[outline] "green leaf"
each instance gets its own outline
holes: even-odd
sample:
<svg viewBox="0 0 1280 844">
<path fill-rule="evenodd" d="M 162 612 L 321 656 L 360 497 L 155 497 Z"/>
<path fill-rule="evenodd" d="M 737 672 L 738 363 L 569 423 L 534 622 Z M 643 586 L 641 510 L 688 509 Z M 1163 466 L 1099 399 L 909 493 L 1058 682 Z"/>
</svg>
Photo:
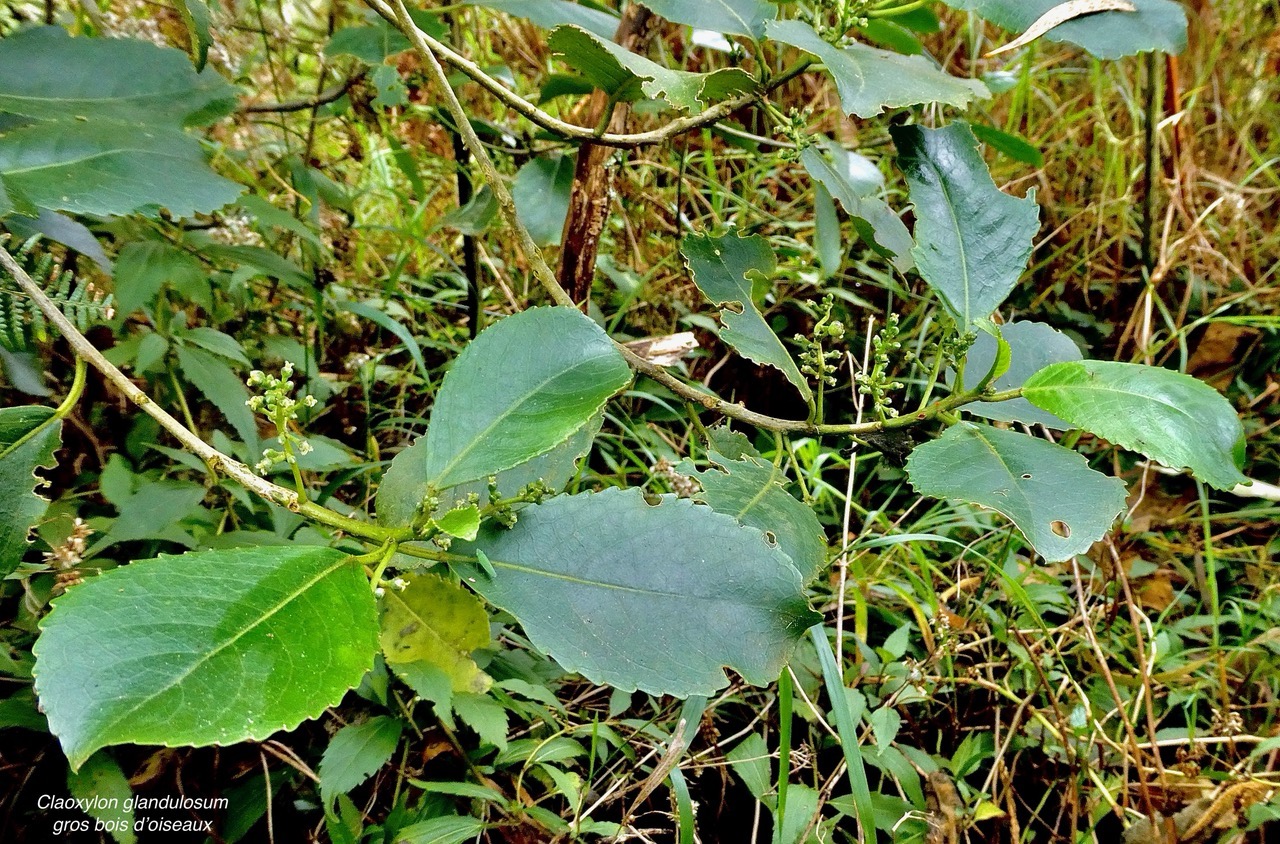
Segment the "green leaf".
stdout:
<svg viewBox="0 0 1280 844">
<path fill-rule="evenodd" d="M 1078 346 L 1067 336 L 1045 324 L 1034 322 L 1011 322 L 1000 326 L 1001 335 L 1012 351 L 1009 369 L 990 384 L 996 391 L 1020 387 L 1035 373 L 1053 363 L 1082 360 L 1083 356 Z M 1066 429 L 1072 427 L 1058 417 L 1035 406 L 1022 397 L 1000 402 L 976 402 L 962 406 L 963 410 L 988 419 L 1029 424 L 1040 424 L 1053 429 Z M 993 363 L 997 348 L 996 338 L 980 331 L 966 358 L 966 370 L 970 377 L 980 377 Z"/>
<path fill-rule="evenodd" d="M 405 106 L 409 103 L 407 87 L 397 68 L 384 64 L 375 66 L 370 75 L 370 81 L 377 93 L 375 97 L 370 101 L 372 106 L 383 109 Z"/>
<path fill-rule="evenodd" d="M 737 95 L 752 89 L 756 83 L 750 75 L 740 69 L 728 68 L 709 73 L 696 73 L 670 69 L 649 60 L 611 41 L 603 39 L 576 26 L 560 26 L 550 36 L 547 43 L 553 51 L 594 85 L 616 99 L 626 101 L 643 98 L 663 99 L 675 109 L 687 112 L 701 110 L 714 101 Z"/>
<path fill-rule="evenodd" d="M 236 103 L 236 91 L 218 74 L 211 70 L 197 74 L 183 52 L 132 39 L 71 37 L 59 26 L 45 26 L 20 30 L 0 41 L 0 111 L 40 120 L 110 121 L 141 126 L 203 125 L 234 110 Z"/>
<path fill-rule="evenodd" d="M 1086 15 L 1066 22 L 1050 30 L 1044 37 L 1051 41 L 1077 44 L 1098 58 L 1112 59 L 1152 50 L 1175 54 L 1185 49 L 1187 42 L 1187 17 L 1180 4 L 1171 0 L 1130 0 L 1137 9 L 1136 13 L 1112 11 Z M 1005 29 L 1016 32 L 1023 32 L 1046 12 L 1060 4 L 1061 0 L 942 0 L 948 5 L 957 9 L 973 11 L 983 18 Z"/>
<path fill-rule="evenodd" d="M 430 374 L 422 354 L 420 346 L 413 334 L 399 321 L 370 303 L 346 300 L 342 300 L 335 303 L 338 309 L 363 317 L 388 331 L 402 342 L 417 367 L 420 374 L 426 383 L 431 383 Z"/>
<path fill-rule="evenodd" d="M 57 464 L 53 456 L 60 446 L 61 423 L 45 424 L 53 415 L 53 409 L 39 406 L 14 406 L 0 409 L 0 462 L 0 486 L 6 493 L 0 497 L 0 580 L 18 567 L 29 544 L 28 535 L 30 529 L 44 514 L 49 502 L 34 491 L 44 483 L 34 476 L 36 468 L 51 468 Z M 38 428 L 38 433 L 17 444 Z"/>
<path fill-rule="evenodd" d="M 463 844 L 477 839 L 485 829 L 485 823 L 477 818 L 466 816 L 447 815 L 435 817 L 403 827 L 396 834 L 394 839 L 397 844 Z"/>
<path fill-rule="evenodd" d="M 740 778 L 747 789 L 756 800 L 761 800 L 771 787 L 771 756 L 766 742 L 759 734 L 751 733 L 726 754 L 726 758 L 734 772 Z"/>
<path fill-rule="evenodd" d="M 906 176 L 916 217 L 914 258 L 920 274 L 941 299 L 963 329 L 992 314 L 1013 289 L 1025 267 L 1039 223 L 1033 190 L 1024 200 L 1002 193 L 995 185 L 977 149 L 977 142 L 966 123 L 955 123 L 941 129 L 928 129 L 913 125 L 889 128 L 899 152 L 898 163 Z"/>
<path fill-rule="evenodd" d="M 145 539 L 160 539 L 194 547 L 195 541 L 178 523 L 196 511 L 207 492 L 203 485 L 165 479 L 144 484 L 138 491 L 115 503 L 120 514 L 111 527 L 88 551 L 91 556 L 114 544 Z"/>
<path fill-rule="evenodd" d="M 113 263 L 93 233 L 83 224 L 66 215 L 46 209 L 37 209 L 34 216 L 15 215 L 5 220 L 5 225 L 18 239 L 23 240 L 38 234 L 69 247 L 93 261 L 109 276 L 113 273 Z"/>
<path fill-rule="evenodd" d="M 118 844 L 133 844 L 137 839 L 133 826 L 135 814 L 131 800 L 133 793 L 128 780 L 116 762 L 105 752 L 97 752 L 86 761 L 79 771 L 68 771 L 67 786 L 72 797 L 80 801 L 86 813 L 95 819 L 97 829 L 108 831 Z"/>
<path fill-rule="evenodd" d="M 149 304 L 167 282 L 179 291 L 206 279 L 209 275 L 195 255 L 164 242 L 153 241 L 127 243 L 117 257 L 114 279 L 115 303 L 118 319 L 122 322 L 140 308 Z"/>
<path fill-rule="evenodd" d="M 619 24 L 619 18 L 614 14 L 567 0 L 538 0 L 534 3 L 527 0 L 471 0 L 471 4 L 488 8 L 528 19 L 536 25 L 550 30 L 566 24 L 575 25 L 601 38 L 612 40 Z"/>
<path fill-rule="evenodd" d="M 347 27 L 336 31 L 322 51 L 328 56 L 350 55 L 369 65 L 381 65 L 387 58 L 410 49 L 412 45 L 406 37 L 390 24 L 377 17 L 370 25 Z M 409 9 L 409 15 L 421 30 L 432 37 L 439 39 L 445 37 L 448 31 L 437 15 L 418 9 Z"/>
<path fill-rule="evenodd" d="M 766 24 L 777 17 L 777 7 L 765 0 L 643 0 L 643 4 L 657 14 L 671 22 L 730 35 L 738 35 L 758 40 L 764 37 Z"/>
<path fill-rule="evenodd" d="M 362 572 L 345 555 L 327 548 L 287 546 L 201 552 L 142 561 L 106 572 L 56 598 L 35 646 L 35 687 L 50 724 L 74 770 L 99 748 L 122 743 L 202 746 L 263 739 L 279 730 L 289 730 L 339 701 L 370 670 L 377 647 L 378 623 L 373 595 Z"/>
<path fill-rule="evenodd" d="M 407 587 L 402 591 L 387 589 L 381 600 L 380 642 L 388 665 L 394 670 L 406 663 L 426 663 L 443 671 L 449 678 L 454 692 L 483 692 L 490 686 L 490 678 L 475 665 L 471 652 L 490 644 L 489 619 L 484 607 L 474 595 L 459 586 L 432 575 L 405 575 Z"/>
<path fill-rule="evenodd" d="M 824 280 L 832 278 L 842 266 L 845 255 L 845 245 L 842 239 L 840 223 L 833 198 L 827 189 L 820 183 L 815 186 L 814 206 L 815 226 L 814 247 L 818 257 L 818 262 Z"/>
<path fill-rule="evenodd" d="M 205 68 L 209 47 L 213 44 L 210 33 L 211 17 L 207 4 L 202 0 L 178 0 L 178 9 L 189 34 L 191 55 L 196 70 L 201 71 Z"/>
<path fill-rule="evenodd" d="M 883 200 L 871 195 L 880 186 L 864 177 L 868 167 L 879 176 L 879 171 L 866 159 L 844 150 L 825 138 L 801 152 L 801 163 L 812 178 L 826 188 L 855 222 L 860 234 L 869 246 L 892 262 L 901 273 L 912 269 L 911 251 L 913 244 L 911 235 L 896 213 Z"/>
<path fill-rule="evenodd" d="M 209 170 L 198 142 L 182 128 L 206 124 L 231 111 L 236 103 L 235 90 L 211 69 L 198 74 L 180 51 L 132 39 L 72 38 L 60 27 L 34 27 L 0 40 L 0 113 L 25 117 L 24 124 L 0 135 L 0 174 L 10 186 L 42 208 L 105 216 L 141 213 L 154 215 L 162 207 L 178 218 L 215 209 L 233 200 L 242 188 Z"/>
<path fill-rule="evenodd" d="M 475 539 L 481 522 L 480 509 L 474 503 L 454 508 L 443 515 L 434 519 L 436 526 L 443 532 L 449 536 L 470 541 Z"/>
<path fill-rule="evenodd" d="M 811 508 L 791 495 L 784 487 L 786 478 L 781 468 L 761 459 L 748 457 L 740 460 L 729 460 L 713 452 L 710 460 L 721 468 L 698 472 L 687 460 L 678 467 L 678 471 L 695 476 L 704 489 L 694 497 L 716 511 L 732 516 L 738 521 L 772 536 L 807 582 L 816 576 L 826 559 L 825 531 Z"/>
<path fill-rule="evenodd" d="M 1249 482 L 1237 467 L 1233 453 L 1243 438 L 1243 428 L 1233 407 L 1221 394 L 1197 379 L 1166 369 L 1119 362 L 1081 361 L 1052 364 L 1037 372 L 1023 384 L 1023 394 L 1032 404 L 1119 446 L 1138 452 L 1169 467 L 1189 469 L 1196 477 L 1217 488 L 1226 489 Z"/>
<path fill-rule="evenodd" d="M 475 564 L 457 565 L 469 585 L 494 604 L 514 614 L 535 646 L 568 669 L 601 683 L 658 694 L 709 694 L 729 682 L 721 666 L 733 668 L 748 682 L 759 685 L 773 681 L 805 628 L 820 618 L 804 601 L 801 576 L 782 551 L 769 543 L 761 532 L 686 500 L 665 500 L 657 506 L 649 505 L 639 490 L 607 490 L 599 493 L 559 497 L 524 509 L 512 530 L 484 527 L 474 546 L 486 553 L 498 576 L 492 579 Z"/>
<path fill-rule="evenodd" d="M 345 726 L 334 735 L 323 754 L 319 768 L 320 791 L 327 806 L 336 795 L 352 791 L 380 769 L 390 760 L 396 749 L 404 726 L 401 720 L 385 716 L 375 716 L 364 722 Z"/>
<path fill-rule="evenodd" d="M 767 27 L 768 37 L 814 55 L 824 64 L 835 82 L 844 112 L 864 118 L 873 117 L 885 109 L 929 103 L 943 103 L 962 108 L 974 100 L 988 98 L 989 92 L 980 81 L 954 77 L 941 70 L 930 60 L 922 56 L 905 55 L 855 42 L 840 49 L 822 39 L 809 24 L 798 20 L 770 21 Z"/>
<path fill-rule="evenodd" d="M 476 693 L 464 692 L 454 696 L 451 706 L 460 719 L 475 731 L 482 741 L 492 745 L 501 751 L 507 748 L 508 715 L 506 709 L 491 697 Z"/>
<path fill-rule="evenodd" d="M 556 154 L 535 158 L 521 167 L 517 173 L 511 191 L 521 221 L 525 223 L 535 243 L 540 246 L 559 245 L 569 205 L 574 176 L 575 165 L 573 156 Z"/>
<path fill-rule="evenodd" d="M 188 217 L 195 213 L 213 211 L 234 200 L 243 188 L 208 169 L 199 142 L 181 130 L 145 124 L 139 126 L 110 122 L 53 121 L 32 123 L 0 136 L 0 175 L 41 207 L 87 215 L 118 216 L 137 212 L 153 217 L 162 207 L 175 217 Z"/>
<path fill-rule="evenodd" d="M 524 486 L 539 480 L 554 491 L 561 492 L 577 473 L 578 462 L 588 451 L 603 422 L 603 414 L 597 416 L 555 448 L 509 469 L 497 473 L 494 477 L 499 495 L 504 498 L 514 498 Z M 378 487 L 375 500 L 378 520 L 381 524 L 400 527 L 411 524 L 428 491 L 427 468 L 427 437 L 421 437 L 405 450 L 396 455 Z M 443 507 L 465 501 L 471 493 L 487 497 L 488 480 L 477 480 L 451 488 L 441 496 Z"/>
<path fill-rule="evenodd" d="M 1050 561 L 1063 561 L 1087 550 L 1092 543 L 1102 538 L 1127 502 L 1124 483 L 1091 470 L 1082 455 L 1050 442 L 1016 432 L 970 423 L 961 423 L 949 427 L 942 437 L 914 449 L 905 466 L 912 484 L 921 495 L 971 502 L 1004 514 L 1017 526 L 1038 554 Z"/>
<path fill-rule="evenodd" d="M 178 361 L 184 376 L 216 407 L 223 413 L 237 434 L 253 453 L 258 453 L 260 445 L 256 416 L 245 404 L 251 395 L 242 380 L 223 359 L 202 349 L 186 345 L 181 345 L 176 348 Z"/>
<path fill-rule="evenodd" d="M 969 126 L 978 140 L 1015 160 L 1038 168 L 1044 166 L 1044 158 L 1040 150 L 1021 137 L 983 124 L 974 123 Z"/>
<path fill-rule="evenodd" d="M 435 489 L 444 489 L 506 470 L 556 447 L 580 429 L 599 412 L 608 398 L 628 384 L 632 376 L 627 364 L 603 330 L 576 309 L 557 307 L 533 308 L 507 318 L 487 329 L 458 357 L 437 394 L 425 440 L 426 479 Z"/>
<path fill-rule="evenodd" d="M 239 341 L 225 333 L 206 326 L 198 326 L 193 328 L 174 332 L 175 336 L 179 336 L 184 342 L 190 343 L 208 351 L 246 366 L 250 366 L 251 362 Z"/>
<path fill-rule="evenodd" d="M 770 278 L 776 269 L 776 259 L 766 239 L 757 235 L 742 237 L 731 233 L 722 236 L 692 235 L 684 239 L 682 252 L 698 288 L 714 304 L 721 307 L 721 339 L 745 357 L 759 364 L 773 367 L 782 372 L 808 402 L 812 396 L 808 383 L 783 345 L 751 299 L 752 283 L 756 277 Z"/>
</svg>

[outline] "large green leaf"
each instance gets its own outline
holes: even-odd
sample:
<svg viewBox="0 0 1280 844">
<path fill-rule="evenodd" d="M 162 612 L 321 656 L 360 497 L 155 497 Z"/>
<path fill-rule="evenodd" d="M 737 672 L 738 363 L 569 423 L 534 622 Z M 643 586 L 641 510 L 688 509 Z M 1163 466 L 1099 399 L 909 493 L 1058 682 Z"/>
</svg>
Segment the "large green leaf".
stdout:
<svg viewBox="0 0 1280 844">
<path fill-rule="evenodd" d="M 759 364 L 774 367 L 782 372 L 808 402 L 812 395 L 808 383 L 783 345 L 752 300 L 752 281 L 770 277 L 776 269 L 776 259 L 766 239 L 757 235 L 746 237 L 728 234 L 717 237 L 695 235 L 684 238 L 682 251 L 697 286 L 712 303 L 722 307 L 720 338 L 745 357 Z"/>
<path fill-rule="evenodd" d="M 810 25 L 799 20 L 769 21 L 767 31 L 769 37 L 814 55 L 823 63 L 834 80 L 845 112 L 864 118 L 873 117 L 888 107 L 900 107 L 928 103 L 943 103 L 962 108 L 974 100 L 987 98 L 990 94 L 982 82 L 950 76 L 923 56 L 904 55 L 855 42 L 841 49 L 822 39 Z"/>
<path fill-rule="evenodd" d="M 1197 379 L 1167 369 L 1126 363 L 1088 360 L 1053 364 L 1040 370 L 1023 384 L 1023 395 L 1033 404 L 1074 425 L 1173 468 L 1187 468 L 1200 479 L 1221 490 L 1249 482 L 1238 469 L 1233 456 L 1238 443 L 1243 441 L 1243 428 L 1233 407 L 1221 394 Z"/>
<path fill-rule="evenodd" d="M 425 663 L 440 670 L 448 677 L 454 692 L 482 692 L 488 689 L 491 680 L 477 666 L 471 656 L 472 652 L 489 644 L 490 639 L 488 614 L 475 596 L 455 584 L 433 575 L 404 575 L 408 585 L 403 591 L 387 590 L 381 601 L 381 629 L 380 640 L 387 663 L 395 670 L 407 663 Z"/>
<path fill-rule="evenodd" d="M 824 138 L 816 145 L 801 151 L 801 163 L 812 178 L 824 186 L 855 222 L 860 234 L 869 246 L 889 260 L 901 273 L 909 270 L 914 266 L 911 254 L 913 243 L 910 233 L 897 215 L 885 201 L 874 195 L 881 185 L 862 175 L 869 170 L 879 175 L 873 164 Z"/>
<path fill-rule="evenodd" d="M 575 308 L 545 307 L 523 311 L 488 328 L 462 352 L 445 378 L 436 399 L 425 440 L 425 474 L 429 485 L 441 490 L 500 472 L 553 449 L 587 424 L 601 409 L 608 398 L 628 384 L 632 376 L 626 362 L 602 329 Z"/>
<path fill-rule="evenodd" d="M 524 223 L 535 243 L 540 246 L 559 245 L 569 207 L 575 168 L 574 156 L 557 154 L 538 157 L 524 164 L 518 171 L 511 190 L 519 218 Z"/>
<path fill-rule="evenodd" d="M 589 679 L 622 688 L 677 695 L 709 694 L 728 683 L 721 666 L 729 666 L 754 685 L 774 681 L 801 633 L 820 618 L 804 601 L 801 577 L 786 555 L 758 530 L 741 525 L 732 518 L 683 499 L 649 505 L 639 490 L 609 490 L 598 493 L 559 497 L 522 510 L 517 525 L 509 530 L 487 527 L 473 546 L 486 554 L 496 573 L 492 579 L 478 564 L 458 565 L 469 585 L 493 603 L 513 613 L 538 648 Z"/>
<path fill-rule="evenodd" d="M 41 482 L 33 475 L 36 468 L 51 468 L 55 465 L 54 454 L 60 445 L 61 423 L 48 424 L 15 448 L 13 446 L 51 418 L 54 412 L 51 408 L 36 406 L 16 406 L 0 409 L 0 483 L 5 494 L 0 495 L 0 580 L 12 572 L 21 561 L 28 545 L 28 531 L 45 512 L 49 502 L 34 491 Z"/>
<path fill-rule="evenodd" d="M 916 448 L 905 465 L 911 482 L 919 494 L 970 502 L 998 511 L 1013 521 L 1037 552 L 1048 561 L 1062 561 L 1087 550 L 1092 543 L 1102 538 L 1126 503 L 1125 484 L 1090 469 L 1082 455 L 1050 442 L 1016 432 L 970 423 L 960 423 L 949 427 L 942 437 Z"/>
<path fill-rule="evenodd" d="M 179 129 L 111 122 L 50 121 L 33 123 L 0 136 L 0 174 L 40 207 L 83 214 L 107 216 L 141 213 L 152 215 L 162 207 L 178 218 L 216 209 L 234 200 L 243 188 L 209 170 L 197 140 Z"/>
<path fill-rule="evenodd" d="M 36 27 L 0 40 L 0 113 L 18 117 L 12 128 L 0 135 L 0 172 L 6 182 L 39 207 L 107 217 L 137 212 L 154 215 L 161 207 L 178 217 L 215 209 L 233 200 L 241 187 L 209 170 L 197 139 L 184 133 L 183 127 L 206 124 L 235 108 L 235 90 L 211 69 L 197 74 L 183 52 L 131 39 L 72 38 L 60 27 Z"/>
<path fill-rule="evenodd" d="M 916 217 L 914 258 L 920 274 L 941 299 L 963 329 L 996 310 L 1016 284 L 1026 264 L 1038 226 L 1038 208 L 1032 191 L 1022 200 L 999 191 L 977 150 L 977 142 L 967 124 L 955 123 L 938 130 L 913 125 L 889 128 L 898 149 L 898 163 L 906 176 Z"/>
<path fill-rule="evenodd" d="M 666 100 L 673 108 L 684 111 L 697 111 L 714 101 L 742 93 L 755 86 L 755 80 L 742 70 L 730 68 L 708 73 L 696 73 L 669 69 L 577 26 L 560 26 L 549 36 L 548 43 L 553 51 L 594 85 L 618 100 L 635 100 L 643 97 Z"/>
<path fill-rule="evenodd" d="M 1042 323 L 1032 322 L 1012 322 L 1000 326 L 1000 334 L 1012 351 L 1009 369 L 990 384 L 995 390 L 1006 390 L 1022 386 L 1031 375 L 1053 363 L 1082 360 L 1083 356 L 1078 346 L 1069 337 Z M 1035 406 L 1025 399 L 1017 398 L 1001 402 L 976 402 L 963 406 L 964 410 L 979 416 L 1000 421 L 1040 424 L 1057 430 L 1072 427 L 1058 417 Z M 978 332 L 977 337 L 966 358 L 966 380 L 971 385 L 988 372 L 997 355 L 997 339 L 986 332 Z"/>
<path fill-rule="evenodd" d="M 138 562 L 108 572 L 71 589 L 55 601 L 34 649 L 36 689 L 50 724 L 74 770 L 100 747 L 124 743 L 201 746 L 264 738 L 279 730 L 289 730 L 333 705 L 371 669 L 378 646 L 377 608 L 361 569 L 336 550 L 314 547 L 263 547 L 193 553 Z"/>
<path fill-rule="evenodd" d="M 502 498 L 513 498 L 523 487 L 540 480 L 553 491 L 561 492 L 577 473 L 578 462 L 589 450 L 603 423 L 603 414 L 599 414 L 562 443 L 551 450 L 494 475 L 496 488 Z M 412 524 L 429 486 L 426 470 L 427 456 L 427 437 L 421 437 L 408 448 L 396 455 L 378 487 L 375 500 L 378 521 L 384 525 L 401 526 Z M 489 483 L 484 479 L 461 484 L 446 491 L 440 496 L 442 510 L 463 501 L 473 492 L 484 501 Z"/>
<path fill-rule="evenodd" d="M 0 41 L 0 111 L 41 120 L 59 119 L 85 121 L 109 120 L 140 125 L 202 125 L 230 112 L 236 106 L 236 91 L 212 70 L 197 74 L 185 53 L 140 40 L 113 38 L 72 38 L 61 27 L 49 26 L 22 30 Z"/>
<path fill-rule="evenodd" d="M 657 14 L 672 22 L 710 31 L 743 36 L 758 40 L 764 36 L 766 23 L 775 19 L 777 14 L 776 6 L 766 0 L 642 0 L 643 4 Z"/>
<path fill-rule="evenodd" d="M 605 39 L 613 39 L 620 21 L 616 15 L 569 0 L 495 0 L 469 0 L 474 5 L 483 6 L 528 19 L 538 26 L 549 29 L 568 24 L 575 25 Z"/>
<path fill-rule="evenodd" d="M 1049 40 L 1077 44 L 1098 58 L 1113 59 L 1145 51 L 1158 50 L 1169 53 L 1180 53 L 1187 45 L 1187 18 L 1182 6 L 1173 0 L 1131 0 L 1137 12 L 1110 11 L 1082 16 L 1064 23 L 1050 30 L 1044 37 Z M 947 5 L 958 9 L 969 10 L 1005 29 L 1021 33 L 1049 10 L 1061 4 L 1061 0 L 943 0 Z"/>
<path fill-rule="evenodd" d="M 814 578 L 825 561 L 827 548 L 823 529 L 812 509 L 791 495 L 784 487 L 786 478 L 780 467 L 755 457 L 731 460 L 713 452 L 710 459 L 718 468 L 698 472 L 687 460 L 680 465 L 679 470 L 696 477 L 703 489 L 694 499 L 704 502 L 715 510 L 732 516 L 740 522 L 773 536 L 781 550 L 787 554 L 806 582 Z"/>
</svg>

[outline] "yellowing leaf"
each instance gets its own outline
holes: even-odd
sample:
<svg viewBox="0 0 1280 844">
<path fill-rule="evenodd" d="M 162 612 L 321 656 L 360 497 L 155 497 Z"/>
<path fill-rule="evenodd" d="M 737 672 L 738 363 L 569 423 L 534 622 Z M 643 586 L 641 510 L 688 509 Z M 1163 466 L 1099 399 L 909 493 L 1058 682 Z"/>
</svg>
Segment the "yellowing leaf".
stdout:
<svg viewBox="0 0 1280 844">
<path fill-rule="evenodd" d="M 443 671 L 450 678 L 454 692 L 483 692 L 490 686 L 490 678 L 479 669 L 470 656 L 473 651 L 490 643 L 488 617 L 482 604 L 476 597 L 459 586 L 432 575 L 406 576 L 409 586 L 403 591 L 388 590 L 381 601 L 381 625 L 380 640 L 387 663 L 395 670 L 407 663 L 426 663 Z"/>
</svg>

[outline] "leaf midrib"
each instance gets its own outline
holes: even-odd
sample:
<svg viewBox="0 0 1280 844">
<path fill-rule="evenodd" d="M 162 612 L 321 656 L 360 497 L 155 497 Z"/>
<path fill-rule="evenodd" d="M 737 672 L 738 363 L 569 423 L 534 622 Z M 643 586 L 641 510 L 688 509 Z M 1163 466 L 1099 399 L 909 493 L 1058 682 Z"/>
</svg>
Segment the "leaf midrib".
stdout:
<svg viewBox="0 0 1280 844">
<path fill-rule="evenodd" d="M 602 349 L 600 353 L 585 359 L 567 369 L 558 370 L 539 382 L 513 402 L 508 410 L 498 416 L 487 426 L 471 439 L 471 441 L 437 472 L 428 472 L 428 482 L 434 484 L 447 476 L 462 460 L 479 446 L 494 429 L 513 415 L 544 387 L 556 380 L 572 374 L 579 369 L 596 363 L 609 355 Z M 528 460 L 538 456 L 557 446 L 587 423 L 607 400 L 609 396 L 605 396 L 585 418 L 582 424 L 567 433 L 565 437 L 533 455 L 529 455 Z M 445 489 L 476 480 L 484 475 L 454 480 L 441 489 Z M 430 434 L 433 429 L 429 424 L 428 429 L 428 465 L 433 453 Z M 494 469 L 489 473 L 499 472 L 511 467 L 507 466 Z"/>
<path fill-rule="evenodd" d="M 347 564 L 347 557 L 339 556 L 315 576 L 301 584 L 295 590 L 288 594 L 273 607 L 236 632 L 222 643 L 199 658 L 181 674 L 156 691 L 138 700 L 136 704 L 99 728 L 96 732 L 100 735 L 107 732 L 132 716 L 142 708 L 162 695 L 167 693 L 184 681 L 207 663 L 264 623 L 317 584 Z"/>
</svg>

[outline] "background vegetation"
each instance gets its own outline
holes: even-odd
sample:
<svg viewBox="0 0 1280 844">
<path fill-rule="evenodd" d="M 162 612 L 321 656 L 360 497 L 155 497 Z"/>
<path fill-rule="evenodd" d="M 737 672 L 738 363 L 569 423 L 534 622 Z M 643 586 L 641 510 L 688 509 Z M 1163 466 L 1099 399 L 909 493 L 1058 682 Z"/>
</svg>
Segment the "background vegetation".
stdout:
<svg viewBox="0 0 1280 844">
<path fill-rule="evenodd" d="M 841 633 L 850 706 L 868 714 L 865 742 L 900 752 L 871 771 L 876 811 L 897 841 L 1119 841 L 1261 840 L 1276 801 L 1280 576 L 1275 498 L 1219 492 L 1085 437 L 1083 451 L 1127 482 L 1130 509 L 1111 535 L 1073 563 L 1043 564 L 1004 519 L 975 507 L 922 499 L 907 482 L 892 441 L 854 454 L 838 437 L 769 437 L 742 429 L 822 521 L 834 555 L 811 590 L 812 602 Z M 313 448 L 299 468 L 321 502 L 371 505 L 384 464 L 421 433 L 442 374 L 473 335 L 468 282 L 476 283 L 487 323 L 543 299 L 485 191 L 457 166 L 464 151 L 413 53 L 365 64 L 365 42 L 336 36 L 373 21 L 353 3 L 215 4 L 209 64 L 241 89 L 239 110 L 209 129 L 214 168 L 250 190 L 224 211 L 187 220 L 123 218 L 89 224 L 107 250 L 96 258 L 41 239 L 20 254 L 30 271 L 54 285 L 63 269 L 113 295 L 114 314 L 93 313 L 88 336 L 153 397 L 224 451 L 266 435 L 244 405 L 248 371 L 295 363 L 301 388 L 319 401 L 298 418 Z M 382 665 L 325 717 L 262 742 L 201 749 L 116 746 L 91 774 L 119 793 L 228 796 L 214 840 L 533 841 L 595 839 L 707 842 L 853 840 L 854 807 L 814 645 L 802 639 L 785 689 L 734 683 L 697 711 L 678 700 L 593 686 L 533 650 L 512 618 L 499 612 L 479 661 L 495 686 L 441 711 L 407 691 Z M 1280 9 L 1275 2 L 1191 2 L 1188 50 L 1106 62 L 1044 40 L 1009 55 L 983 57 L 1009 34 L 938 4 L 910 34 L 954 76 L 986 80 L 997 95 L 962 112 L 985 136 L 984 156 L 1000 188 L 1019 197 L 1035 187 L 1042 217 L 1029 272 L 1000 313 L 1056 325 L 1097 359 L 1148 362 L 1197 375 L 1223 392 L 1245 420 L 1249 477 L 1275 483 L 1280 462 L 1280 282 Z M 811 334 L 828 296 L 850 342 L 827 401 L 852 412 L 851 369 L 889 313 L 898 314 L 901 349 L 922 354 L 938 309 L 873 251 L 798 166 L 791 143 L 758 108 L 742 108 L 726 124 L 601 158 L 612 178 L 591 312 L 619 339 L 696 333 L 686 373 L 747 407 L 794 419 L 806 413 L 782 375 L 730 354 L 678 251 L 690 234 L 732 227 L 767 237 L 780 262 L 764 315 L 781 338 Z M 50 822 L 33 795 L 83 791 L 34 705 L 31 646 L 52 597 L 103 570 L 160 553 L 272 543 L 327 544 L 321 529 L 211 476 L 203 461 L 178 450 L 109 384 L 90 372 L 84 397 L 69 414 L 47 494 L 52 502 L 25 563 L 0 585 L 0 830 L 42 841 Z M 705 459 L 703 423 L 663 386 L 643 379 L 610 406 L 577 490 L 639 485 L 649 493 L 689 493 L 683 459 Z M 533 131 L 471 82 L 455 77 L 456 88 L 537 236 L 556 257 L 572 148 Z M 589 101 L 556 71 L 544 30 L 517 15 L 461 3 L 434 11 L 456 49 L 526 92 L 566 86 L 549 108 L 577 123 Z M 773 92 L 771 103 L 803 134 L 823 133 L 875 163 L 893 208 L 907 205 L 887 126 L 908 122 L 942 126 L 958 112 L 933 106 L 867 120 L 847 118 L 827 77 L 804 72 Z M 0 12 L 0 33 L 40 20 L 189 48 L 189 27 L 177 7 L 134 0 L 109 5 L 12 3 Z M 15 312 L 21 299 L 2 292 L 6 406 L 67 394 L 76 370 L 65 343 Z M 670 65 L 705 71 L 729 65 L 729 55 L 693 42 L 688 27 L 660 26 L 648 52 Z M 1154 810 L 1183 819 L 1168 840 L 1134 822 Z M 786 815 L 776 821 L 779 764 L 791 771 Z M 922 376 L 898 355 L 890 372 L 911 387 Z M 658 124 L 640 103 L 629 118 L 634 129 Z"/>
</svg>

